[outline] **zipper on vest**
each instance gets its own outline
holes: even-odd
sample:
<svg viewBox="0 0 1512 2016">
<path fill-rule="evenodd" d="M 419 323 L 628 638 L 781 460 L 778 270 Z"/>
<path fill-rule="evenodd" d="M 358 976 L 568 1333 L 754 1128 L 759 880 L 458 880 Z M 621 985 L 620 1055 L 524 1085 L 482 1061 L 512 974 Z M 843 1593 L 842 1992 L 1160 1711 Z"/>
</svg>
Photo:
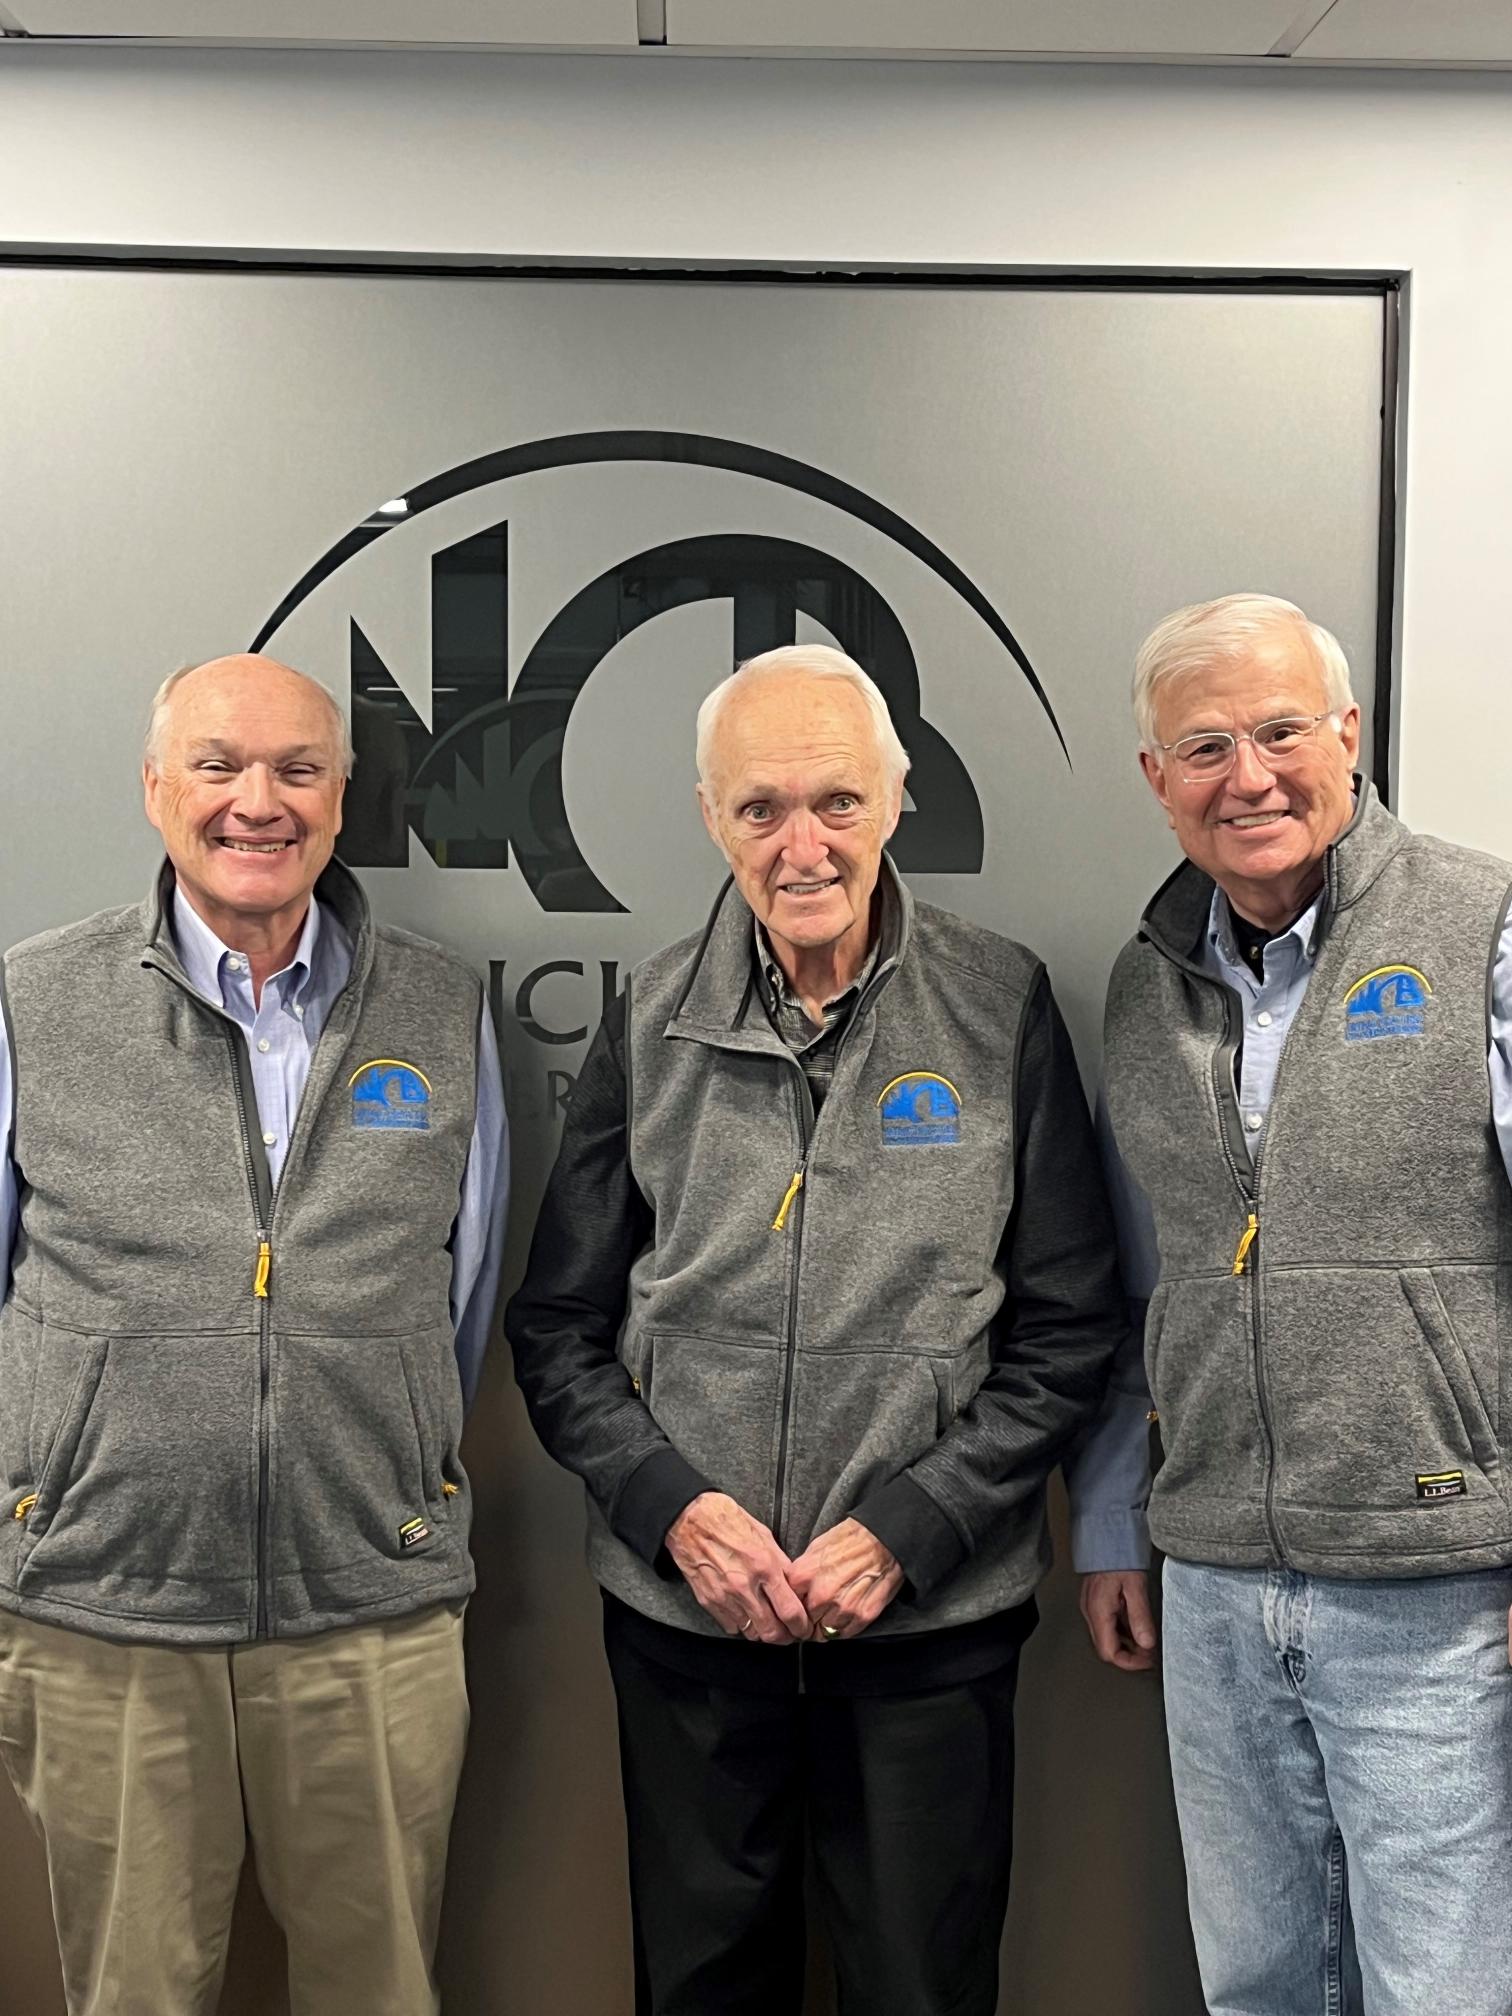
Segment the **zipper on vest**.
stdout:
<svg viewBox="0 0 1512 2016">
<path fill-rule="evenodd" d="M 255 1111 L 255 1095 L 250 1084 L 250 1064 L 240 1028 L 229 1023 L 227 1033 L 231 1054 L 247 1173 L 257 1229 L 258 1246 L 252 1289 L 259 1318 L 258 1450 L 258 1494 L 255 1541 L 256 1612 L 255 1635 L 260 1639 L 269 1636 L 267 1589 L 270 1453 L 269 1400 L 271 1373 L 270 1296 L 272 1191 L 265 1158 L 260 1166 L 253 1145 L 252 1117 Z"/>
<path fill-rule="evenodd" d="M 1232 1274 L 1237 1277 L 1245 1272 L 1251 1249 L 1255 1242 L 1258 1234 L 1258 1216 L 1252 1209 L 1249 1215 L 1246 1228 L 1239 1241 L 1232 1266 Z"/>
<path fill-rule="evenodd" d="M 807 1156 L 806 1151 L 784 1194 L 771 1227 L 773 1231 L 780 1232 L 785 1229 L 791 1207 L 803 1185 L 805 1177 Z"/>
<path fill-rule="evenodd" d="M 787 1053 L 798 1082 L 795 1088 L 801 1151 L 799 1165 L 780 1208 L 773 1229 L 785 1229 L 791 1216 L 787 1318 L 785 1340 L 779 1445 L 773 1495 L 773 1529 L 784 1547 L 783 1516 L 790 1436 L 792 1391 L 795 1373 L 798 1287 L 804 1214 L 803 1184 L 815 1120 L 811 1091 L 797 1056 Z"/>
<path fill-rule="evenodd" d="M 1259 1256 L 1258 1251 L 1247 1254 L 1256 1377 L 1256 1394 L 1267 1443 L 1267 1459 L 1264 1495 L 1264 1513 L 1267 1532 L 1277 1559 L 1285 1564 L 1287 1558 L 1275 1517 L 1275 1486 L 1276 1452 L 1265 1365 L 1263 1288 Z M 1255 1193 L 1251 1222 L 1258 1238 L 1258 1198 L 1261 1160 L 1264 1150 L 1263 1138 L 1255 1153 L 1253 1166 Z M 1270 1110 L 1274 1110 L 1274 1084 Z M 1280 1067 L 1278 1062 L 1277 1079 L 1279 1083 Z"/>
<path fill-rule="evenodd" d="M 1208 975 L 1202 976 L 1219 990 L 1224 1003 L 1225 1033 L 1213 1060 L 1213 1087 L 1218 1108 L 1221 1146 L 1246 1212 L 1246 1226 L 1238 1242 L 1231 1268 L 1234 1279 L 1249 1275 L 1249 1318 L 1257 1407 L 1265 1442 L 1263 1514 L 1267 1536 L 1277 1561 L 1287 1560 L 1274 1516 L 1275 1442 L 1264 1363 L 1262 1294 L 1256 1244 L 1258 1237 L 1259 1172 L 1263 1143 L 1252 1155 L 1246 1146 L 1233 1067 L 1242 1026 L 1243 1008 L 1232 988 Z"/>
<path fill-rule="evenodd" d="M 13 1511 L 13 1518 L 18 1521 L 24 1521 L 37 1501 L 38 1493 L 32 1492 L 18 1501 Z"/>
</svg>

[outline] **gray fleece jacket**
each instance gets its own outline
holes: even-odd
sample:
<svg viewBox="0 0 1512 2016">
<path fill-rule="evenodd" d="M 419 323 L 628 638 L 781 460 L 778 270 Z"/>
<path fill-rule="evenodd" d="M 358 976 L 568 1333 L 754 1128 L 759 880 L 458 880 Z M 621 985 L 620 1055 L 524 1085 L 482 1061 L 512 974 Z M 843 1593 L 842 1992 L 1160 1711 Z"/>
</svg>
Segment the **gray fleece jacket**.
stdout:
<svg viewBox="0 0 1512 2016">
<path fill-rule="evenodd" d="M 523 1285 L 506 1314 L 519 1379 L 545 1446 L 589 1484 L 591 1566 L 605 1588 L 647 1616 L 696 1631 L 715 1632 L 662 1548 L 668 1525 L 700 1489 L 724 1490 L 770 1527 L 790 1556 L 851 1513 L 878 1535 L 904 1565 L 908 1588 L 873 1629 L 878 1636 L 970 1622 L 1025 1600 L 1049 1562 L 1043 1485 L 1065 1441 L 1097 1405 L 1123 1324 L 1106 1202 L 1075 1060 L 1039 961 L 1000 936 L 913 900 L 885 862 L 889 898 L 880 955 L 839 1044 L 830 1089 L 816 1120 L 802 1067 L 771 1026 L 754 980 L 752 912 L 727 883 L 704 930 L 639 965 L 597 1039 L 577 1085 Z"/>
<path fill-rule="evenodd" d="M 450 1236 L 473 1125 L 480 1002 L 477 978 L 438 948 L 374 924 L 356 880 L 334 863 L 317 886 L 355 946 L 352 972 L 321 1033 L 276 1192 L 270 1187 L 242 1031 L 189 987 L 164 918 L 170 870 L 142 907 L 110 911 L 18 946 L 4 958 L 4 1003 L 16 1077 L 14 1153 L 22 1200 L 10 1291 L 0 1315 L 0 1607 L 110 1637 L 184 1645 L 308 1633 L 465 1595 L 472 1585 L 466 1480 L 456 1457 L 463 1410 L 449 1309 Z M 400 1059 L 414 1076 L 401 1114 L 389 1114 L 370 1065 Z"/>
<path fill-rule="evenodd" d="M 1241 1004 L 1200 960 L 1213 883 L 1188 864 L 1156 896 L 1110 979 L 1106 1027 L 1107 1100 L 1120 1149 L 1155 1213 L 1162 1268 L 1146 1324 L 1146 1363 L 1167 1453 L 1150 1501 L 1151 1536 L 1169 1555 L 1224 1566 L 1281 1565 L 1338 1577 L 1421 1576 L 1473 1570 L 1512 1561 L 1506 1452 L 1512 1405 L 1512 1192 L 1490 1122 L 1487 1071 L 1489 979 L 1512 885 L 1509 864 L 1408 831 L 1365 789 L 1350 827 L 1329 851 L 1313 969 L 1279 1063 L 1263 1148 L 1251 1167 L 1233 1084 Z"/>
</svg>

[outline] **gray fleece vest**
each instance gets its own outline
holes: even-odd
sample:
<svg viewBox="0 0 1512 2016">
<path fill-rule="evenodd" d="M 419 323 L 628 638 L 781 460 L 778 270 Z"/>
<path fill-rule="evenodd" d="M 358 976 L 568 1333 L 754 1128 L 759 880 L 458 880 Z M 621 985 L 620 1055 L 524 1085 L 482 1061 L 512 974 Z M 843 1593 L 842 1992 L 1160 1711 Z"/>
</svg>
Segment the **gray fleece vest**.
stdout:
<svg viewBox="0 0 1512 2016">
<path fill-rule="evenodd" d="M 22 1186 L 11 1291 L 0 1315 L 0 1606 L 52 1623 L 122 1639 L 185 1644 L 295 1635 L 405 1612 L 470 1590 L 467 1484 L 457 1458 L 462 1410 L 449 1309 L 450 1239 L 474 1118 L 480 992 L 476 977 L 434 946 L 373 924 L 356 880 L 334 863 L 317 887 L 354 942 L 353 971 L 320 1036 L 276 1194 L 270 1191 L 242 1032 L 189 988 L 164 921 L 169 871 L 144 907 L 112 911 L 19 945 L 4 960 L 6 1014 L 16 1070 L 15 1160 Z"/>
<path fill-rule="evenodd" d="M 1159 1547 L 1178 1558 L 1230 1566 L 1276 1565 L 1340 1577 L 1416 1576 L 1473 1570 L 1512 1561 L 1506 1446 L 1512 1395 L 1512 1195 L 1488 1114 L 1488 982 L 1512 877 L 1508 864 L 1407 831 L 1365 790 L 1351 826 L 1329 852 L 1314 968 L 1281 1057 L 1263 1149 L 1253 1170 L 1244 1149 L 1231 1069 L 1241 1021 L 1238 998 L 1200 966 L 1213 883 L 1187 865 L 1160 891 L 1112 973 L 1106 1023 L 1108 1101 L 1119 1147 L 1155 1211 L 1162 1267 L 1146 1331 L 1146 1361 L 1167 1455 L 1151 1496 L 1150 1529 Z"/>
<path fill-rule="evenodd" d="M 971 1400 L 989 1368 L 989 1330 L 1005 1293 L 994 1263 L 1015 1196 L 1015 1066 L 1027 1008 L 1042 969 L 1034 956 L 1005 938 L 914 900 L 885 862 L 897 900 L 897 922 L 839 1044 L 832 1082 L 815 1123 L 800 1062 L 775 1033 L 755 992 L 750 911 L 729 884 L 707 929 L 638 965 L 629 981 L 626 1043 L 631 1173 L 657 1214 L 658 1242 L 633 1267 L 621 1354 L 659 1424 L 686 1459 L 770 1527 L 791 1556 L 927 1450 Z M 867 1635 L 885 1636 L 971 1621 L 1025 1600 L 1050 1564 L 1043 1495 L 1038 1491 L 927 1605 L 896 1602 Z M 590 1499 L 589 1562 L 599 1583 L 644 1614 L 695 1632 L 718 1631 L 683 1583 L 660 1577 L 613 1534 Z M 951 1137 L 947 1154 L 889 1140 L 889 1130 L 936 1127 Z M 944 1080 L 957 1099 L 931 1094 L 925 1075 Z"/>
</svg>

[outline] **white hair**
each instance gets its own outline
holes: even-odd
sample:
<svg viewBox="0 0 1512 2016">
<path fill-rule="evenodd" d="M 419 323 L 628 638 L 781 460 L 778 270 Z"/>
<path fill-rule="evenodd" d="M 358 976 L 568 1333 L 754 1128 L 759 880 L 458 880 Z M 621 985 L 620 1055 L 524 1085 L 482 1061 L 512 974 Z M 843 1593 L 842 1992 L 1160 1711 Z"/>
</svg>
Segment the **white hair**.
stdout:
<svg viewBox="0 0 1512 2016">
<path fill-rule="evenodd" d="M 145 763 L 155 771 L 159 770 L 173 692 L 189 674 L 201 668 L 199 662 L 182 665 L 167 676 L 156 690 L 151 703 L 143 748 Z M 284 667 L 319 693 L 329 710 L 334 738 L 339 749 L 343 774 L 350 777 L 354 769 L 355 755 L 347 719 L 335 697 L 323 683 L 310 675 Z"/>
<path fill-rule="evenodd" d="M 1141 646 L 1136 659 L 1132 690 L 1133 708 L 1140 737 L 1147 750 L 1158 752 L 1155 717 L 1160 690 L 1176 678 L 1214 666 L 1230 666 L 1246 656 L 1256 640 L 1286 631 L 1302 634 L 1322 678 L 1328 711 L 1341 714 L 1354 704 L 1347 658 L 1333 633 L 1309 619 L 1296 604 L 1267 594 L 1243 592 L 1180 608 L 1158 623 Z"/>
<path fill-rule="evenodd" d="M 736 690 L 755 679 L 799 671 L 819 679 L 845 680 L 859 692 L 872 719 L 878 751 L 890 786 L 900 786 L 910 767 L 910 759 L 896 731 L 885 698 L 878 686 L 858 663 L 837 648 L 817 644 L 777 647 L 743 662 L 709 691 L 698 711 L 696 734 L 696 764 L 700 784 L 709 791 L 712 745 L 720 721 Z"/>
</svg>

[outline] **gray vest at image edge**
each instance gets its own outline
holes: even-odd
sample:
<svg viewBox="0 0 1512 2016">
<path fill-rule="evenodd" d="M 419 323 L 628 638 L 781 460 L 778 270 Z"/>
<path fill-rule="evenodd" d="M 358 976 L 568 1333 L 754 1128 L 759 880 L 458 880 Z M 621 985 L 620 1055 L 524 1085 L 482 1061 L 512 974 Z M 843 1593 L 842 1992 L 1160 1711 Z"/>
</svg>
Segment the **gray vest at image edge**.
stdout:
<svg viewBox="0 0 1512 2016">
<path fill-rule="evenodd" d="M 451 1237 L 474 1119 L 480 990 L 476 976 L 436 946 L 374 923 L 356 879 L 334 862 L 316 886 L 353 941 L 353 968 L 316 1047 L 269 1221 L 256 1200 L 262 1143 L 249 1130 L 235 1024 L 189 989 L 164 920 L 171 870 L 143 906 L 111 911 L 18 945 L 4 959 L 6 1017 L 16 1070 L 15 1156 L 22 1204 L 10 1292 L 0 1316 L 0 1607 L 108 1637 L 185 1644 L 304 1634 L 466 1596 L 474 1579 L 466 1542 L 471 1498 L 456 1454 L 463 1412 L 449 1307 Z M 430 1081 L 423 1125 L 360 1125 L 351 1080 L 366 1062 L 402 1060 Z M 262 1231 L 273 1249 L 266 1300 L 253 1292 Z"/>
<path fill-rule="evenodd" d="M 1489 978 L 1512 881 L 1509 864 L 1407 830 L 1365 789 L 1348 829 L 1329 851 L 1314 968 L 1284 1047 L 1257 1167 L 1251 1172 L 1241 1141 L 1230 1066 L 1241 1013 L 1237 997 L 1201 967 L 1213 883 L 1188 863 L 1158 893 L 1110 978 L 1105 1035 L 1108 1102 L 1119 1149 L 1154 1210 L 1162 1269 L 1146 1323 L 1146 1363 L 1166 1451 L 1150 1503 L 1153 1540 L 1176 1558 L 1232 1567 L 1276 1565 L 1338 1577 L 1418 1576 L 1475 1570 L 1512 1561 L 1506 1450 L 1512 1343 L 1512 1195 L 1490 1119 L 1487 1067 Z M 1402 965 L 1427 981 L 1421 1034 L 1410 1021 L 1363 1040 L 1347 1006 L 1360 985 Z M 1259 1233 L 1239 1272 L 1235 1268 L 1251 1211 Z"/>
</svg>

